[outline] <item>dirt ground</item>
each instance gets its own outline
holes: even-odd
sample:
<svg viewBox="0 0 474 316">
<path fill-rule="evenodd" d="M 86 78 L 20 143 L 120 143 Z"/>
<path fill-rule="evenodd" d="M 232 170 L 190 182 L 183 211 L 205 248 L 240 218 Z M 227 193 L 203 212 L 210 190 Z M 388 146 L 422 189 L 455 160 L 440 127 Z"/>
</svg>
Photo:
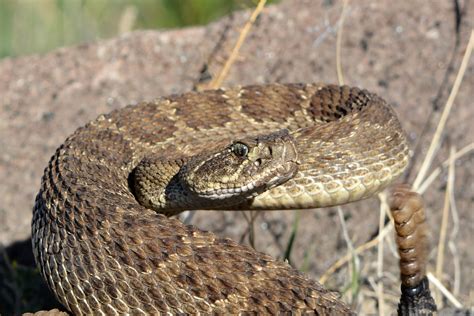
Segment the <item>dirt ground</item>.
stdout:
<svg viewBox="0 0 474 316">
<path fill-rule="evenodd" d="M 0 241 L 7 251 L 0 257 L 0 299 L 4 302 L 3 313 L 8 314 L 57 306 L 42 288 L 43 284 L 35 271 L 26 267 L 34 267 L 30 243 L 31 210 L 43 170 L 56 147 L 78 127 L 100 114 L 138 101 L 190 90 L 208 74 L 213 75 L 222 67 L 249 12 L 239 12 L 208 26 L 168 31 L 139 31 L 108 40 L 59 49 L 44 55 L 5 59 L 0 64 Z M 412 183 L 426 152 L 460 64 L 474 20 L 474 4 L 470 1 L 405 1 L 350 1 L 345 19 L 341 55 L 345 82 L 377 93 L 393 104 L 411 141 L 413 153 L 412 167 L 402 181 Z M 256 22 L 224 84 L 228 86 L 274 82 L 336 82 L 336 38 L 342 6 L 340 1 L 289 0 L 277 5 L 267 7 Z M 300 218 L 291 259 L 293 265 L 304 270 L 311 278 L 318 279 L 329 266 L 348 252 L 336 208 L 299 212 L 268 212 L 259 214 L 253 226 L 256 249 L 281 258 L 287 246 L 295 219 Z M 474 234 L 474 156 L 471 151 L 456 162 L 454 189 L 455 215 L 449 217 L 442 281 L 464 306 L 474 306 L 474 253 L 472 245 Z M 431 169 L 438 167 L 448 158 L 451 146 L 458 150 L 474 142 L 474 110 L 473 106 L 474 62 L 471 58 Z M 379 218 L 379 201 L 371 199 L 343 207 L 349 235 L 355 247 L 365 243 L 377 234 Z M 190 222 L 202 228 L 247 244 L 249 227 L 242 212 L 197 212 Z M 352 304 L 360 314 L 376 314 L 378 307 L 373 285 L 379 281 L 375 274 L 377 254 L 376 248 L 360 254 L 359 291 Z M 448 174 L 445 168 L 424 194 L 431 233 L 430 271 L 434 271 Z M 385 243 L 384 259 L 385 311 L 394 311 L 399 294 L 397 260 L 393 254 L 393 237 Z M 346 266 L 329 279 L 327 286 L 341 292 L 349 282 Z M 441 304 L 451 306 L 444 297 Z M 350 293 L 343 298 L 351 303 Z"/>
</svg>

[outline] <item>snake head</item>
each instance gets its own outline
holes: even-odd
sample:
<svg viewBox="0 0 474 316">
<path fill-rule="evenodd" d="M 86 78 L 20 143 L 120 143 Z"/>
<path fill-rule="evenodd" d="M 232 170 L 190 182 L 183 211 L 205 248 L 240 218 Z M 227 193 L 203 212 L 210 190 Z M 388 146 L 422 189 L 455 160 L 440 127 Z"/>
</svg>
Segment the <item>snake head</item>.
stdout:
<svg viewBox="0 0 474 316">
<path fill-rule="evenodd" d="M 293 137 L 289 134 L 288 130 L 284 129 L 273 133 L 240 139 L 223 148 L 218 149 L 209 154 L 199 155 L 190 159 L 181 169 L 179 173 L 180 180 L 191 192 L 203 198 L 217 200 L 235 198 L 244 200 L 257 195 L 267 190 L 285 182 L 294 176 L 298 168 L 297 153 Z"/>
</svg>

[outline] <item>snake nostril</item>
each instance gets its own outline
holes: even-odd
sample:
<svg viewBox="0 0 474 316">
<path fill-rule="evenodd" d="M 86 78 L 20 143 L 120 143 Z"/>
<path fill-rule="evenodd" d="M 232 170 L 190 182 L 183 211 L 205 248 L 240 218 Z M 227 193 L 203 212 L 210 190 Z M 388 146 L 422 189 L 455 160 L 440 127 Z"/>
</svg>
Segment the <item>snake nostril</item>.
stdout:
<svg viewBox="0 0 474 316">
<path fill-rule="evenodd" d="M 262 163 L 262 159 L 260 158 L 256 159 L 254 162 L 255 166 L 259 167 Z"/>
</svg>

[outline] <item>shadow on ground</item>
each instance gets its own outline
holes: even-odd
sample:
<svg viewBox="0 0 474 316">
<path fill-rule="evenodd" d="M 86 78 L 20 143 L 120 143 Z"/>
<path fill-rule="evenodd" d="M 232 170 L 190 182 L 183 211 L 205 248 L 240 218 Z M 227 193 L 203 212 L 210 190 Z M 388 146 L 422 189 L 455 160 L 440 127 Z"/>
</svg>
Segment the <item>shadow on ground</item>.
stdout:
<svg viewBox="0 0 474 316">
<path fill-rule="evenodd" d="M 9 246 L 0 248 L 0 303 L 0 315 L 18 315 L 27 312 L 42 310 L 48 310 L 56 308 L 64 310 L 60 303 L 55 298 L 43 280 L 37 267 L 34 260 L 34 256 L 32 251 L 31 238 L 25 240 L 15 242 Z"/>
</svg>

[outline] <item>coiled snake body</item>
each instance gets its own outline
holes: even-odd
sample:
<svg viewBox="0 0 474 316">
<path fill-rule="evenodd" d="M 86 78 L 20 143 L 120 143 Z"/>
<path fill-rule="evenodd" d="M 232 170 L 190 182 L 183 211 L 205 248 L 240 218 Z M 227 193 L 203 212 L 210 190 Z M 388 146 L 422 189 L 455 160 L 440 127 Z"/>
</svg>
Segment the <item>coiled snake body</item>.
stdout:
<svg viewBox="0 0 474 316">
<path fill-rule="evenodd" d="M 101 116 L 75 132 L 57 150 L 45 171 L 33 211 L 32 238 L 35 257 L 44 278 L 59 300 L 74 314 L 146 314 L 169 313 L 202 314 L 304 312 L 324 314 L 345 314 L 351 311 L 337 296 L 284 263 L 227 239 L 219 238 L 161 214 L 171 215 L 187 209 L 286 209 L 322 207 L 347 203 L 369 197 L 391 183 L 404 169 L 408 161 L 408 149 L 404 133 L 392 109 L 379 97 L 361 89 L 318 84 L 273 84 L 184 94 L 124 108 Z"/>
</svg>

